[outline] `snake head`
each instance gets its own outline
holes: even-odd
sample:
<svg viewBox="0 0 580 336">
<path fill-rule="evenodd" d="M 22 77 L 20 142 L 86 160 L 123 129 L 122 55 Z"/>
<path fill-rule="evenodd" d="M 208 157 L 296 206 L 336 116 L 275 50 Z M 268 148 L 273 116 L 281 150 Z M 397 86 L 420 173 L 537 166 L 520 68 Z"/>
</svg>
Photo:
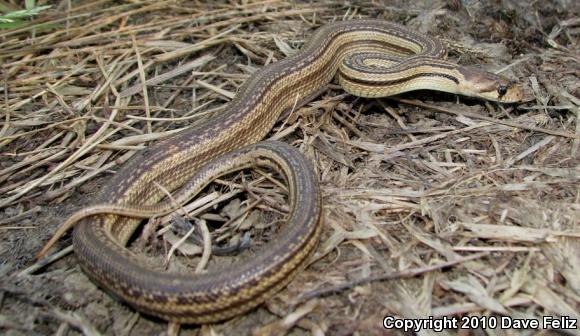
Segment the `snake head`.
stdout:
<svg viewBox="0 0 580 336">
<path fill-rule="evenodd" d="M 518 103 L 533 100 L 531 93 L 522 85 L 515 83 L 495 74 L 471 67 L 465 67 L 458 69 L 464 78 L 463 86 L 461 90 L 464 94 L 489 100 L 504 103 Z"/>
</svg>

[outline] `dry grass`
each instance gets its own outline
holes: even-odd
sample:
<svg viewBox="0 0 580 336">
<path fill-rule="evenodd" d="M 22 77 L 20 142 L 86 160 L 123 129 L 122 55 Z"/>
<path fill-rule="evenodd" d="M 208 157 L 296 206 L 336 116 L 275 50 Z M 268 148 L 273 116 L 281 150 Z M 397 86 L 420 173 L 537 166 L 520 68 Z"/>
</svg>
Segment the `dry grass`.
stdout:
<svg viewBox="0 0 580 336">
<path fill-rule="evenodd" d="M 508 316 L 527 319 L 562 315 L 580 320 L 580 182 L 579 149 L 580 138 L 579 19 L 565 4 L 502 1 L 504 7 L 490 8 L 477 2 L 471 7 L 417 2 L 385 5 L 378 2 L 351 2 L 298 3 L 270 1 L 211 4 L 181 1 L 136 1 L 123 3 L 103 0 L 74 4 L 65 1 L 24 28 L 0 32 L 1 92 L 0 165 L 0 328 L 16 334 L 66 334 L 69 326 L 84 333 L 123 334 L 158 333 L 167 329 L 165 323 L 141 317 L 92 286 L 71 257 L 60 259 L 71 251 L 65 238 L 59 247 L 66 248 L 51 265 L 33 265 L 32 257 L 61 221 L 92 198 L 109 175 L 141 149 L 220 112 L 253 70 L 281 59 L 298 49 L 315 28 L 329 21 L 365 17 L 377 17 L 403 23 L 454 42 L 450 56 L 462 63 L 481 63 L 530 84 L 537 101 L 516 107 L 422 92 L 391 99 L 369 100 L 350 97 L 333 84 L 311 104 L 296 110 L 277 125 L 269 136 L 296 145 L 317 167 L 324 199 L 324 228 L 322 241 L 309 267 L 281 293 L 254 312 L 219 325 L 182 328 L 182 333 L 281 334 L 290 333 L 383 335 L 382 318 L 387 315 L 409 318 L 456 316 Z M 253 234 L 267 239 L 286 210 L 283 187 L 266 172 L 243 172 L 216 182 L 208 193 L 184 209 L 197 218 L 226 224 L 214 233 L 214 241 L 242 241 L 250 223 L 257 222 Z M 147 242 L 172 252 L 160 259 L 163 267 L 179 271 L 192 258 L 169 256 L 196 254 L 201 250 L 162 227 L 173 221 L 165 217 L 147 225 L 137 248 L 150 253 Z M 502 330 L 501 334 L 516 335 L 522 330 Z M 565 330 L 565 334 L 580 335 L 577 330 Z"/>
</svg>

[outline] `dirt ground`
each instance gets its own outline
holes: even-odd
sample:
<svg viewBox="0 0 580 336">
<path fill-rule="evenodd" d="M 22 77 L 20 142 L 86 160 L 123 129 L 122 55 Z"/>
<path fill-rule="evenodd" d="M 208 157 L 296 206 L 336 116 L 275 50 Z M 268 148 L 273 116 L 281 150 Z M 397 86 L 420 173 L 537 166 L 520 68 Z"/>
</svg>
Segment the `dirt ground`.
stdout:
<svg viewBox="0 0 580 336">
<path fill-rule="evenodd" d="M 445 41 L 450 59 L 465 65 L 476 65 L 525 85 L 535 99 L 527 103 L 506 105 L 427 91 L 380 99 L 363 99 L 346 94 L 334 82 L 315 99 L 278 123 L 268 136 L 289 143 L 303 152 L 316 168 L 324 204 L 322 238 L 309 266 L 285 289 L 254 311 L 219 324 L 181 326 L 180 335 L 399 335 L 405 332 L 383 329 L 383 318 L 454 318 L 480 324 L 472 330 L 447 329 L 437 335 L 580 335 L 578 328 L 554 330 L 492 329 L 481 326 L 504 317 L 542 321 L 546 317 L 580 320 L 580 123 L 580 7 L 576 1 L 301 1 L 100 1 L 37 1 L 53 6 L 19 29 L 0 30 L 0 252 L 0 333 L 10 335 L 151 335 L 177 332 L 164 321 L 142 315 L 100 290 L 81 272 L 74 255 L 69 231 L 50 252 L 58 255 L 42 265 L 33 258 L 67 216 L 92 203 L 109 179 L 132 155 L 158 140 L 222 112 L 243 82 L 257 69 L 297 52 L 316 28 L 330 21 L 369 18 L 390 20 Z M 245 170 L 217 180 L 195 201 L 207 207 L 192 216 L 207 221 L 215 239 L 223 245 L 247 244 L 238 257 L 216 256 L 210 260 L 209 269 L 227 268 L 241 258 L 251 258 L 274 241 L 287 209 L 283 187 L 258 170 Z M 174 251 L 172 247 L 191 226 L 190 221 L 169 217 L 150 221 L 129 248 L 148 257 L 157 269 L 193 273 L 199 260 L 199 248 L 189 240 Z"/>
</svg>

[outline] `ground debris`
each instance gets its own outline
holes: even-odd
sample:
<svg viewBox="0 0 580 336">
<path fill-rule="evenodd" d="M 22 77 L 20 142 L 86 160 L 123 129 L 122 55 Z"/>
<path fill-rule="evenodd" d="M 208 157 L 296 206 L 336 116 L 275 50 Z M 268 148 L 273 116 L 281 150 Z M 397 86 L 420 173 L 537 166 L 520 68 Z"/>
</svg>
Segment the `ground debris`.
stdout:
<svg viewBox="0 0 580 336">
<path fill-rule="evenodd" d="M 541 320 L 545 316 L 580 318 L 580 152 L 579 20 L 572 12 L 573 2 L 479 1 L 393 1 L 307 2 L 271 1 L 207 2 L 142 0 L 128 2 L 86 1 L 52 8 L 23 28 L 0 31 L 0 279 L 0 329 L 17 333 L 65 334 L 69 327 L 88 334 L 156 334 L 167 331 L 167 324 L 141 316 L 92 287 L 89 301 L 77 280 L 86 280 L 70 253 L 70 237 L 62 240 L 59 247 L 65 251 L 48 267 L 34 264 L 33 257 L 54 230 L 70 213 L 91 202 L 103 182 L 127 160 L 150 144 L 220 113 L 253 71 L 295 52 L 318 26 L 330 21 L 372 17 L 395 21 L 449 41 L 449 57 L 463 64 L 476 64 L 530 85 L 536 100 L 520 106 L 505 106 L 432 92 L 411 93 L 398 98 L 374 100 L 348 96 L 334 83 L 312 102 L 280 120 L 269 137 L 294 144 L 315 164 L 321 183 L 325 219 L 322 240 L 309 266 L 283 291 L 258 310 L 218 325 L 203 327 L 183 326 L 182 334 L 281 334 L 297 329 L 314 334 L 385 334 L 381 321 L 386 315 L 401 318 L 506 316 Z M 213 230 L 213 244 L 234 247 L 241 241 L 261 247 L 261 239 L 270 239 L 286 210 L 284 187 L 266 172 L 240 173 L 215 182 L 187 211 L 211 224 L 222 223 L 226 227 Z M 192 268 L 186 257 L 176 255 L 193 249 L 170 231 L 171 217 L 148 223 L 133 249 L 150 255 L 152 250 L 172 250 L 173 258 L 158 258 L 166 269 Z M 250 240 L 247 221 L 258 222 Z M 511 329 L 505 334 L 516 335 L 522 330 Z"/>
</svg>

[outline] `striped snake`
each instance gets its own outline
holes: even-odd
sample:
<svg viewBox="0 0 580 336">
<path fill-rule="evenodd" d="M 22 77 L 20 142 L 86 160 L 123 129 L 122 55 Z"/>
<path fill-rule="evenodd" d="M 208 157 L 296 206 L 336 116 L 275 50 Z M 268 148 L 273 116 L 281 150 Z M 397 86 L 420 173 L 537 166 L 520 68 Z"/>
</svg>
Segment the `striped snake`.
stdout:
<svg viewBox="0 0 580 336">
<path fill-rule="evenodd" d="M 208 323 L 226 319 L 254 308 L 285 286 L 302 267 L 316 246 L 321 229 L 321 204 L 316 177 L 312 166 L 298 151 L 283 143 L 270 141 L 260 142 L 269 132 L 283 112 L 308 101 L 337 75 L 339 84 L 348 92 L 361 97 L 383 97 L 420 89 L 431 89 L 502 102 L 517 102 L 524 99 L 524 89 L 493 74 L 473 68 L 463 67 L 444 60 L 445 50 L 441 42 L 392 23 L 374 19 L 331 23 L 320 28 L 299 53 L 256 71 L 244 84 L 225 112 L 145 150 L 116 173 L 102 191 L 99 202 L 76 213 L 63 224 L 39 254 L 43 255 L 66 230 L 75 225 L 73 236 L 74 249 L 83 270 L 95 282 L 140 311 L 170 321 L 182 323 Z M 124 247 L 140 224 L 139 218 L 158 216 L 173 211 L 173 204 L 184 204 L 217 177 L 233 170 L 254 165 L 271 167 L 285 178 L 288 186 L 290 207 L 288 218 L 277 239 L 269 243 L 262 254 L 235 267 L 194 276 L 152 270 Z M 175 202 L 162 200 L 165 194 L 159 186 L 176 193 Z"/>
</svg>

